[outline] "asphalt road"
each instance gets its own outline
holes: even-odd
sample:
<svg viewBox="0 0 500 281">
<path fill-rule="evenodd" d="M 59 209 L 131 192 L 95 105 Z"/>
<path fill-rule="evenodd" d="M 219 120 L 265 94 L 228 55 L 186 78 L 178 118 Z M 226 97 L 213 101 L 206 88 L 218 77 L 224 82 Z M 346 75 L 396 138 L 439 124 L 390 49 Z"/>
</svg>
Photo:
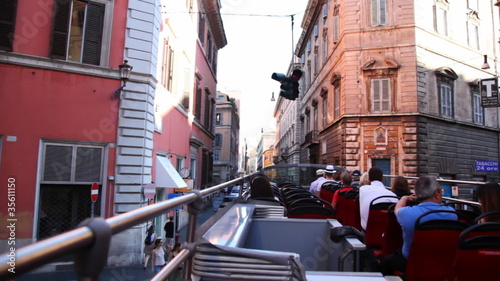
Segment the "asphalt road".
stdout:
<svg viewBox="0 0 500 281">
<path fill-rule="evenodd" d="M 155 275 L 148 269 L 144 270 L 142 264 L 133 265 L 118 267 L 107 267 L 101 272 L 99 280 L 108 281 L 143 281 L 150 280 Z M 52 272 L 30 273 L 22 275 L 11 280 L 13 281 L 70 281 L 77 280 L 77 277 L 75 273 L 71 268 L 67 270 L 61 270 Z M 223 195 L 218 196 L 220 197 L 214 197 L 211 205 L 208 205 L 203 212 L 198 215 L 197 222 L 197 228 L 209 218 L 215 214 L 214 210 L 216 210 L 222 201 Z M 186 239 L 187 227 L 184 227 L 179 230 L 179 241 L 183 243 Z"/>
</svg>

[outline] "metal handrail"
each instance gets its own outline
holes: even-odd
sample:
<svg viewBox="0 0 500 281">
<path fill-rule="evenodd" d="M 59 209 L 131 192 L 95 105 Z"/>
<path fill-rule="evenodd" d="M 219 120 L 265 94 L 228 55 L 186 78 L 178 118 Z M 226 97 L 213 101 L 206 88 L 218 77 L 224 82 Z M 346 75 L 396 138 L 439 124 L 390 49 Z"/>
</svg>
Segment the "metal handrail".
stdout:
<svg viewBox="0 0 500 281">
<path fill-rule="evenodd" d="M 481 185 L 486 183 L 484 182 L 471 181 L 459 180 L 443 179 L 438 177 L 437 180 L 439 182 L 447 182 L 460 184 L 464 184 Z M 384 175 L 384 177 L 391 178 L 395 178 L 400 176 L 397 175 Z M 404 176 L 404 178 L 409 179 L 417 179 L 420 177 Z"/>
<path fill-rule="evenodd" d="M 16 249 L 15 254 L 15 273 L 10 273 L 7 269 L 11 268 L 8 252 L 0 255 L 0 280 L 12 278 L 35 269 L 45 264 L 47 264 L 63 256 L 81 251 L 90 247 L 95 243 L 95 233 L 87 226 L 82 226 L 50 238 Z M 163 214 L 178 207 L 186 205 L 202 199 L 228 186 L 247 180 L 251 175 L 247 175 L 203 190 L 194 190 L 192 193 L 177 197 L 130 211 L 104 220 L 111 229 L 111 236 L 133 227 L 148 220 Z M 163 269 L 158 275 L 161 276 L 168 276 L 172 272 L 171 268 L 182 263 L 189 258 L 191 250 L 185 249 L 173 260 L 173 264 Z M 193 242 L 194 233 L 189 233 L 193 228 L 188 229 L 188 243 Z M 191 220 L 196 218 L 190 215 L 189 220 L 189 225 L 193 225 Z"/>
</svg>

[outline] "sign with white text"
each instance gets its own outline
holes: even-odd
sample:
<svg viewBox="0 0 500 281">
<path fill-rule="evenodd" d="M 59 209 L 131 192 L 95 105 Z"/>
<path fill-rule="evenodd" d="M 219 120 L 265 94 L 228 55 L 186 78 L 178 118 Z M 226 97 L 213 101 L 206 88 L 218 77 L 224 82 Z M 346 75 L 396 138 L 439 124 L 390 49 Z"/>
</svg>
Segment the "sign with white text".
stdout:
<svg viewBox="0 0 500 281">
<path fill-rule="evenodd" d="M 481 82 L 480 86 L 481 96 L 481 106 L 484 107 L 498 107 L 499 105 L 498 94 L 498 85 L 497 78 L 491 78 L 487 79 L 482 79 Z"/>
<path fill-rule="evenodd" d="M 480 160 L 482 161 L 475 161 L 476 171 L 498 171 L 498 161 L 494 161 Z"/>
</svg>

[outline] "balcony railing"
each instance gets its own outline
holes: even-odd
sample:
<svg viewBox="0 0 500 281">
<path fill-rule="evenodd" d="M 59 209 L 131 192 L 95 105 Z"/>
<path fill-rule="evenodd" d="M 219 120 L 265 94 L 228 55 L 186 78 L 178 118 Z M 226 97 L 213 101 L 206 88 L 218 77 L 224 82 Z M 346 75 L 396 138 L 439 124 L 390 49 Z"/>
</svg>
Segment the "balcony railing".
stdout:
<svg viewBox="0 0 500 281">
<path fill-rule="evenodd" d="M 313 130 L 306 134 L 304 141 L 304 145 L 305 143 L 308 147 L 309 146 L 313 144 L 319 144 L 318 134 L 318 130 Z"/>
</svg>

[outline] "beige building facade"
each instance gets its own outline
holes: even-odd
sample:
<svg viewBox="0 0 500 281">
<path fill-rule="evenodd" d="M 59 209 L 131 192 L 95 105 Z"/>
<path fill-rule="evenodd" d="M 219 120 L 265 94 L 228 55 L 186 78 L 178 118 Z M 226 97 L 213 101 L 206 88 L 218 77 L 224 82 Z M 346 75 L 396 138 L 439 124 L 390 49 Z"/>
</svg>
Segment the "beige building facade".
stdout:
<svg viewBox="0 0 500 281">
<path fill-rule="evenodd" d="M 451 179 L 498 180 L 498 171 L 484 171 L 476 165 L 480 161 L 499 161 L 499 113 L 497 107 L 482 107 L 481 79 L 497 77 L 497 67 L 499 15 L 493 1 L 401 0 L 384 0 L 332 1 L 310 0 L 303 21 L 303 31 L 295 51 L 304 74 L 301 80 L 301 93 L 297 103 L 296 117 L 279 116 L 277 132 L 281 132 L 290 126 L 282 120 L 295 120 L 295 133 L 299 139 L 301 163 L 323 163 L 343 166 L 350 170 L 366 171 L 374 165 L 382 168 L 385 174 L 412 176 L 432 174 Z M 489 69 L 482 69 L 485 54 L 489 65 Z M 279 102 L 274 115 L 282 109 Z M 278 145 L 285 139 L 278 137 Z"/>
</svg>

